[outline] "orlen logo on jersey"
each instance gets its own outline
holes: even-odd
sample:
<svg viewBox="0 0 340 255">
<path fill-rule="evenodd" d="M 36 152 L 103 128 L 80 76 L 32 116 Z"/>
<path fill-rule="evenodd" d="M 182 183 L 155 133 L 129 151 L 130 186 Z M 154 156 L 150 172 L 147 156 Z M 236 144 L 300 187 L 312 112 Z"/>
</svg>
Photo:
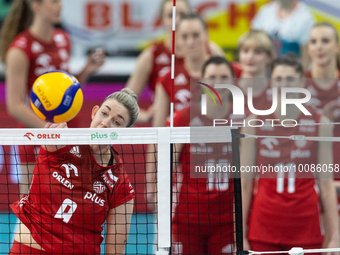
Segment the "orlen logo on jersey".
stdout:
<svg viewBox="0 0 340 255">
<path fill-rule="evenodd" d="M 117 182 L 119 178 L 113 175 L 111 168 L 110 170 L 109 168 L 108 172 L 103 174 L 102 177 L 104 182 L 112 188 L 113 188 L 116 183 Z"/>
<path fill-rule="evenodd" d="M 105 200 L 100 198 L 100 197 L 97 196 L 97 194 L 92 194 L 91 192 L 87 192 L 85 196 L 84 195 L 84 199 L 88 199 L 97 204 L 101 206 L 104 206 L 105 202 Z"/>
</svg>

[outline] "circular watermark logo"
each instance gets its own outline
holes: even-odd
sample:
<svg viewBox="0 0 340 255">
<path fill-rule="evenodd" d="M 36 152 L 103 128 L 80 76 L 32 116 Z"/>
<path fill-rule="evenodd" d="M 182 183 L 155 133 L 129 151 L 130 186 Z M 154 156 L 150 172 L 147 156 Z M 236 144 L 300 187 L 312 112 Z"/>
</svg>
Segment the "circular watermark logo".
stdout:
<svg viewBox="0 0 340 255">
<path fill-rule="evenodd" d="M 116 140 L 118 138 L 118 134 L 116 132 L 112 132 L 110 135 L 110 137 L 112 140 Z"/>
</svg>

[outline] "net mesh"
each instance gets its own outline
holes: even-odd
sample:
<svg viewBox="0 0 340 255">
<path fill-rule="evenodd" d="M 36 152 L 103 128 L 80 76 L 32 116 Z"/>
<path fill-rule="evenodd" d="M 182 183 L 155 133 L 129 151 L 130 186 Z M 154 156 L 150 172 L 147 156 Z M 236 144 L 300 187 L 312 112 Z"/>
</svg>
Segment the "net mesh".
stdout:
<svg viewBox="0 0 340 255">
<path fill-rule="evenodd" d="M 193 254 L 200 248 L 202 240 L 211 244 L 206 252 L 215 254 L 214 250 L 224 249 L 225 253 L 232 253 L 235 249 L 235 237 L 234 197 L 232 176 L 218 174 L 197 176 L 190 176 L 192 165 L 209 164 L 214 160 L 222 165 L 232 164 L 231 136 L 229 128 L 223 128 L 224 132 L 192 138 L 190 128 L 140 128 L 134 129 L 107 130 L 100 132 L 95 129 L 50 130 L 42 129 L 29 130 L 25 129 L 2 130 L 0 137 L 0 163 L 1 167 L 0 190 L 0 254 L 8 254 L 15 239 L 22 243 L 26 243 L 34 248 L 41 247 L 48 253 L 58 254 L 109 254 L 110 245 L 116 244 L 116 253 L 137 254 L 155 254 L 157 250 L 167 250 L 175 254 L 187 249 Z M 204 218 L 204 224 L 196 230 L 187 227 L 193 220 L 200 222 Z M 156 190 L 151 190 L 147 177 L 150 173 L 157 177 L 152 185 L 157 185 Z M 35 163 L 27 164 L 27 156 L 37 157 Z M 108 145 L 113 147 L 109 154 L 100 154 Z M 34 240 L 26 238 L 23 233 L 31 232 Z M 207 240 L 208 233 L 214 233 L 214 238 Z M 198 134 L 207 133 L 204 127 Z M 18 246 L 19 252 L 24 252 L 23 247 Z M 147 169 L 153 169 L 147 175 Z M 27 253 L 33 255 L 33 249 Z M 32 178 L 28 171 L 33 171 Z M 150 201 L 150 197 L 157 198 Z M 188 241 L 187 245 L 182 238 Z M 17 232 L 21 234 L 14 237 Z"/>
</svg>

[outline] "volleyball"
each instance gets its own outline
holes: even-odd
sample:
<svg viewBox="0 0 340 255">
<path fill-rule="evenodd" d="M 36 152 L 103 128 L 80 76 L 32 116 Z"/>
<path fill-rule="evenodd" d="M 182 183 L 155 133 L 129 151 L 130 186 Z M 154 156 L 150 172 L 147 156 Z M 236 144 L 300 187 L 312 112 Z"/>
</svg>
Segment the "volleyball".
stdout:
<svg viewBox="0 0 340 255">
<path fill-rule="evenodd" d="M 37 78 L 32 87 L 30 96 L 30 100 L 33 110 L 42 120 L 56 123 L 67 122 L 74 118 L 77 115 L 81 108 L 83 103 L 83 95 L 81 87 L 77 79 L 72 75 L 63 71 L 51 71 L 43 74 Z"/>
</svg>

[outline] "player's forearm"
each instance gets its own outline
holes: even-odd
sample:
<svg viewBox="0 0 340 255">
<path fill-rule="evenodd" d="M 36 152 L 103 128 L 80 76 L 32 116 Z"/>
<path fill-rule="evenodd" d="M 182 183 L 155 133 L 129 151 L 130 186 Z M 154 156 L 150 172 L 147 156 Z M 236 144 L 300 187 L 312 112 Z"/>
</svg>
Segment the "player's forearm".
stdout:
<svg viewBox="0 0 340 255">
<path fill-rule="evenodd" d="M 336 240 L 339 244 L 339 228 L 338 230 L 339 223 L 337 207 L 337 202 L 335 188 L 334 183 L 332 179 L 322 179 L 320 180 L 320 184 L 322 203 L 324 207 L 326 223 L 329 227 L 329 236 L 331 240 Z"/>
<path fill-rule="evenodd" d="M 89 77 L 93 72 L 90 68 L 86 65 L 82 71 L 77 75 L 76 76 L 76 77 L 78 80 L 81 86 L 84 86 L 87 81 L 87 80 Z"/>
<path fill-rule="evenodd" d="M 15 105 L 11 104 L 7 104 L 7 108 L 10 115 L 27 127 L 30 128 L 42 128 L 45 126 L 46 122 L 45 122 L 38 117 L 28 106 L 23 103 L 20 103 Z"/>
<path fill-rule="evenodd" d="M 125 254 L 125 252 L 126 244 L 119 244 L 116 245 L 106 244 L 106 254 L 109 255 L 121 255 Z M 126 241 L 124 242 L 126 243 Z"/>
<path fill-rule="evenodd" d="M 248 219 L 249 215 L 251 202 L 252 192 L 252 179 L 250 178 L 242 178 L 242 204 L 243 216 L 242 214 L 243 220 L 243 237 L 246 238 L 247 234 L 248 227 L 247 222 L 248 224 Z"/>
</svg>

